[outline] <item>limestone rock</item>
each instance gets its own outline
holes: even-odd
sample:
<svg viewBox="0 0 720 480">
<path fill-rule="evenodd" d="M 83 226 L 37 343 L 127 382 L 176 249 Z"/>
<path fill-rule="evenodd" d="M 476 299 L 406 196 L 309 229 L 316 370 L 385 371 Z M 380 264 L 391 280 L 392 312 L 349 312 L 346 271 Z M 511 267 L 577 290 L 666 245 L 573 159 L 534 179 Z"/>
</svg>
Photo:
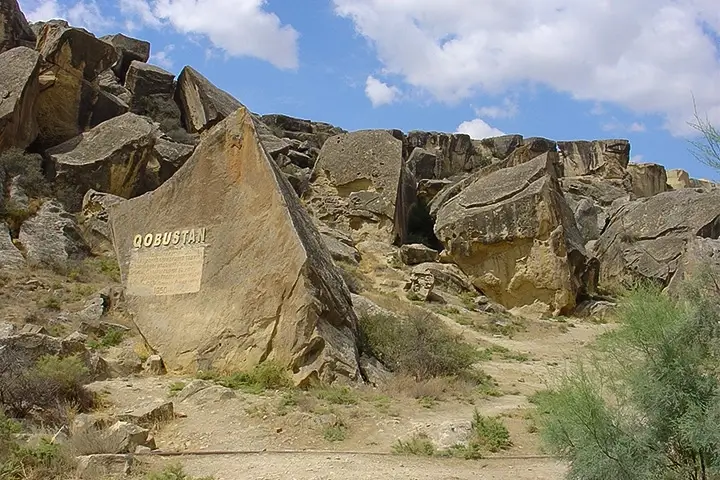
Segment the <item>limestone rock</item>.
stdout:
<svg viewBox="0 0 720 480">
<path fill-rule="evenodd" d="M 422 244 L 407 244 L 400 247 L 399 256 L 401 261 L 406 265 L 415 265 L 428 262 L 436 262 L 438 259 L 439 253 L 435 250 Z"/>
<path fill-rule="evenodd" d="M 422 148 L 414 148 L 407 162 L 408 168 L 413 174 L 417 180 L 424 179 L 432 179 L 436 178 L 437 155 Z"/>
<path fill-rule="evenodd" d="M 0 221 L 0 271 L 7 270 L 14 270 L 22 268 L 27 265 L 25 259 L 21 253 L 13 243 L 10 234 L 8 227 L 5 223 Z"/>
<path fill-rule="evenodd" d="M 33 48 L 35 45 L 36 37 L 19 6 L 17 0 L 4 0 L 0 5 L 0 53 L 20 46 Z M 0 66 L 0 73 L 4 69 Z"/>
<path fill-rule="evenodd" d="M 455 294 L 460 295 L 470 293 L 475 294 L 476 290 L 468 277 L 456 265 L 439 263 L 422 263 L 412 268 L 413 273 L 426 274 L 431 274 L 435 280 L 435 287 L 449 292 Z"/>
<path fill-rule="evenodd" d="M 39 146 L 45 148 L 57 145 L 75 137 L 88 125 L 98 91 L 96 79 L 100 73 L 114 64 L 118 57 L 114 47 L 110 44 L 97 38 L 85 30 L 77 28 L 69 28 L 65 22 L 47 22 L 43 26 L 37 42 L 37 48 L 49 65 L 43 72 L 40 81 L 42 87 L 38 99 Z"/>
<path fill-rule="evenodd" d="M 434 176 L 424 178 L 434 178 L 438 179 L 445 178 L 461 173 L 475 170 L 490 163 L 490 159 L 481 152 L 476 152 L 473 142 L 468 134 L 450 134 L 434 132 L 410 131 L 404 141 L 404 150 L 410 154 L 418 147 L 436 156 L 436 163 L 434 167 Z"/>
<path fill-rule="evenodd" d="M 351 238 L 321 223 L 317 226 L 323 242 L 334 260 L 348 263 L 353 265 L 357 265 L 361 259 L 360 253 L 355 246 Z"/>
<path fill-rule="evenodd" d="M 49 200 L 44 203 L 36 214 L 22 224 L 19 235 L 19 239 L 26 253 L 27 262 L 31 266 L 40 266 L 63 269 L 67 266 L 69 261 L 83 258 L 87 253 L 87 247 L 84 242 L 80 231 L 73 217 L 65 211 L 57 201 Z"/>
<path fill-rule="evenodd" d="M 165 375 L 166 371 L 161 355 L 151 355 L 145 363 L 144 368 L 147 372 L 153 375 Z"/>
<path fill-rule="evenodd" d="M 703 190 L 684 189 L 664 193 L 625 204 L 614 212 L 604 232 L 594 247 L 594 253 L 600 261 L 600 282 L 608 287 L 634 280 L 652 280 L 666 286 L 679 266 L 678 262 L 688 245 L 698 237 L 717 239 L 720 235 L 720 189 Z"/>
<path fill-rule="evenodd" d="M 30 48 L 22 47 L 17 47 L 0 54 L 0 152 L 11 147 L 25 148 L 33 142 L 38 134 L 37 113 L 37 105 L 36 101 L 39 93 L 39 86 L 38 75 L 40 70 L 41 58 L 39 54 Z M 2 14 L 0 10 L 0 22 L 2 22 Z"/>
<path fill-rule="evenodd" d="M 150 159 L 146 168 L 146 190 L 153 190 L 173 176 L 184 164 L 191 156 L 195 148 L 194 146 L 176 142 L 165 136 L 161 136 L 154 145 L 154 158 Z"/>
<path fill-rule="evenodd" d="M 564 176 L 570 176 L 597 175 L 606 178 L 623 178 L 630 158 L 630 143 L 626 140 L 599 140 L 591 142 L 587 141 L 557 142 L 564 167 Z"/>
<path fill-rule="evenodd" d="M 133 455 L 127 454 L 95 454 L 91 455 L 85 455 L 77 457 L 77 474 L 80 479 L 89 480 L 100 478 L 105 478 L 124 477 L 130 475 L 133 471 L 134 460 Z"/>
<path fill-rule="evenodd" d="M 3 365 L 7 365 L 11 364 L 19 370 L 23 368 L 28 368 L 35 364 L 43 355 L 56 355 L 63 357 L 80 354 L 85 361 L 89 359 L 85 346 L 80 343 L 61 339 L 42 334 L 24 334 L 21 333 L 4 337 L 0 337 L 0 359 Z"/>
<path fill-rule="evenodd" d="M 81 222 L 80 226 L 84 239 L 93 252 L 97 254 L 105 254 L 114 252 L 112 245 L 112 236 L 108 220 L 108 208 L 112 205 L 119 203 L 125 200 L 124 198 L 114 195 L 89 189 L 83 198 L 81 214 Z"/>
<path fill-rule="evenodd" d="M 407 290 L 409 295 L 414 295 L 419 300 L 424 301 L 428 301 L 432 296 L 435 280 L 434 276 L 430 273 L 419 273 L 413 272 L 403 288 Z"/>
<path fill-rule="evenodd" d="M 481 141 L 473 141 L 476 151 L 483 149 L 487 149 L 490 156 L 500 160 L 504 160 L 518 148 L 524 144 L 524 138 L 520 135 L 504 135 L 502 136 L 492 137 L 480 140 Z"/>
<path fill-rule="evenodd" d="M 126 103 L 130 102 L 131 95 L 130 91 L 121 84 L 119 79 L 111 69 L 107 69 L 99 74 L 96 80 L 100 89 L 117 97 Z"/>
<path fill-rule="evenodd" d="M 557 154 L 547 153 L 528 162 L 500 170 L 477 180 L 440 208 L 435 227 L 436 234 L 445 246 L 448 255 L 471 279 L 474 285 L 493 300 L 509 308 L 530 304 L 537 300 L 543 302 L 557 312 L 570 312 L 574 307 L 578 294 L 586 288 L 592 289 L 594 276 L 592 266 L 588 264 L 583 240 L 576 227 L 572 213 L 564 199 L 557 180 Z"/>
<path fill-rule="evenodd" d="M 176 99 L 181 108 L 183 120 L 186 128 L 191 132 L 203 132 L 219 122 L 242 106 L 239 102 L 229 94 L 214 85 L 197 71 L 188 66 L 184 68 L 178 78 L 176 94 Z"/>
<path fill-rule="evenodd" d="M 14 324 L 5 322 L 0 322 L 0 338 L 4 338 L 9 337 L 15 334 L 17 330 L 16 326 Z"/>
<path fill-rule="evenodd" d="M 119 415 L 120 420 L 144 427 L 151 428 L 156 425 L 173 420 L 175 417 L 174 406 L 173 402 L 164 402 L 159 404 L 149 405 L 142 407 L 127 414 Z"/>
<path fill-rule="evenodd" d="M 381 307 L 371 300 L 361 295 L 351 294 L 352 300 L 353 308 L 358 318 L 366 316 L 373 316 L 380 315 L 390 317 L 398 317 L 398 315 L 390 310 Z"/>
<path fill-rule="evenodd" d="M 151 46 L 149 42 L 137 39 L 120 34 L 101 37 L 101 39 L 113 45 L 117 51 L 118 59 L 116 63 L 113 67 L 113 71 L 122 82 L 126 79 L 126 75 L 133 61 L 144 62 L 148 61 L 150 54 Z"/>
<path fill-rule="evenodd" d="M 130 109 L 129 105 L 122 99 L 110 93 L 100 90 L 94 92 L 95 98 L 87 125 L 90 129 L 104 122 L 127 113 Z"/>
<path fill-rule="evenodd" d="M 438 194 L 444 188 L 453 183 L 452 181 L 444 179 L 439 180 L 426 179 L 422 180 L 418 180 L 417 189 L 417 199 L 427 206 Z"/>
<path fill-rule="evenodd" d="M 394 239 L 396 215 L 402 216 L 405 209 L 402 205 L 396 205 L 403 172 L 402 143 L 383 130 L 366 130 L 336 136 L 328 140 L 323 147 L 313 172 L 313 183 L 307 195 L 307 205 L 315 217 L 336 228 L 354 232 L 355 236 L 376 238 L 388 241 Z"/>
<path fill-rule="evenodd" d="M 674 189 L 689 188 L 710 188 L 716 185 L 707 180 L 691 178 L 686 170 L 679 169 L 667 170 L 667 175 L 668 185 Z"/>
<path fill-rule="evenodd" d="M 154 154 L 154 146 L 157 140 L 158 127 L 145 118 L 131 113 L 127 113 L 100 125 L 80 136 L 47 151 L 48 156 L 54 162 L 56 173 L 56 186 L 60 200 L 72 211 L 80 210 L 83 198 L 88 190 L 93 189 L 109 193 L 125 198 L 129 198 L 143 193 L 143 175 L 147 164 Z"/>
<path fill-rule="evenodd" d="M 193 380 L 182 389 L 176 396 L 178 402 L 185 402 L 189 400 L 198 405 L 211 404 L 219 401 L 236 398 L 237 396 L 233 390 L 216 384 L 212 382 L 203 380 Z"/>
<path fill-rule="evenodd" d="M 636 164 L 632 163 L 628 165 L 627 170 L 631 177 L 633 194 L 638 198 L 649 197 L 667 191 L 667 176 L 664 166 L 651 163 Z"/>
<path fill-rule="evenodd" d="M 279 137 L 293 142 L 298 142 L 296 150 L 306 152 L 316 161 L 318 157 L 321 149 L 326 141 L 330 138 L 336 135 L 347 133 L 345 130 L 338 128 L 326 123 L 296 118 L 285 115 L 277 114 L 269 114 L 258 118 L 258 120 L 264 124 Z"/>
<path fill-rule="evenodd" d="M 681 294 L 684 287 L 683 283 L 694 278 L 699 274 L 708 273 L 712 275 L 716 278 L 720 272 L 720 240 L 716 239 L 698 237 L 689 241 L 682 256 L 678 260 L 677 267 L 668 285 L 668 291 L 674 294 Z"/>
<path fill-rule="evenodd" d="M 171 179 L 152 193 L 112 206 L 110 215 L 116 249 L 127 288 L 126 300 L 135 322 L 152 349 L 161 354 L 169 370 L 244 370 L 268 359 L 290 368 L 298 385 L 317 377 L 331 382 L 335 376 L 358 377 L 355 319 L 350 303 L 350 296 L 318 233 L 294 192 L 261 147 L 250 115 L 243 107 L 206 133 L 192 157 Z M 154 275 L 141 262 L 156 256 L 166 259 L 164 269 L 180 268 L 186 271 L 169 284 L 164 276 Z M 139 237 L 141 245 L 160 243 L 160 247 L 137 247 Z M 174 334 L 182 324 L 183 335 Z"/>
<path fill-rule="evenodd" d="M 134 452 L 136 447 L 141 445 L 145 445 L 148 439 L 149 433 L 148 429 L 126 422 L 119 421 L 108 428 L 106 434 L 112 443 L 118 449 L 113 453 L 130 453 Z"/>
</svg>

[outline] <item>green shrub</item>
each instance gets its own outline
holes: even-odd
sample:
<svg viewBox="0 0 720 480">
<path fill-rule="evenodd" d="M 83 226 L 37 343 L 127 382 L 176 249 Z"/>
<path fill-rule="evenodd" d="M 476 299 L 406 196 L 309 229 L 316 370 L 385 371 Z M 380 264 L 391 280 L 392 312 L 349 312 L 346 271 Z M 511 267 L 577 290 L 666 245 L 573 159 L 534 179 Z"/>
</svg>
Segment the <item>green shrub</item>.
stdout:
<svg viewBox="0 0 720 480">
<path fill-rule="evenodd" d="M 438 319 L 431 315 L 400 318 L 381 314 L 360 316 L 359 329 L 361 348 L 376 357 L 390 370 L 412 376 L 419 380 L 435 377 L 458 375 L 469 371 L 472 365 L 478 358 L 477 350 L 472 346 L 464 342 L 460 336 L 454 334 Z"/>
<path fill-rule="evenodd" d="M 322 386 L 313 390 L 314 394 L 320 399 L 332 404 L 339 405 L 353 405 L 358 403 L 358 398 L 356 392 L 347 386 L 330 385 L 332 386 Z"/>
<path fill-rule="evenodd" d="M 186 473 L 181 465 L 176 464 L 165 467 L 162 471 L 156 472 L 152 472 L 146 475 L 145 480 L 213 480 L 213 477 L 192 477 Z"/>
<path fill-rule="evenodd" d="M 716 278 L 704 278 L 690 285 L 678 300 L 663 294 L 659 287 L 645 286 L 637 288 L 622 300 L 618 316 L 620 327 L 601 337 L 588 357 L 579 361 L 562 377 L 554 388 L 534 399 L 538 406 L 538 425 L 541 437 L 550 451 L 567 459 L 570 464 L 568 478 L 659 479 L 705 480 L 718 478 L 720 474 L 720 384 L 720 298 Z"/>
<path fill-rule="evenodd" d="M 502 421 L 496 418 L 482 416 L 476 409 L 471 423 L 472 435 L 469 444 L 470 448 L 476 450 L 485 450 L 493 453 L 503 449 L 509 448 L 512 444 L 510 440 L 510 436 L 507 428 Z"/>
<path fill-rule="evenodd" d="M 0 451 L 0 473 L 0 478 L 4 480 L 39 480 L 69 478 L 75 468 L 75 462 L 71 455 L 60 445 L 51 443 L 44 438 L 37 447 L 22 447 L 15 443 L 10 443 L 5 451 Z"/>
<path fill-rule="evenodd" d="M 326 427 L 323 431 L 323 437 L 326 441 L 331 442 L 337 442 L 344 441 L 347 437 L 347 428 L 345 424 L 339 423 L 339 424 L 331 426 Z"/>
<path fill-rule="evenodd" d="M 425 433 L 419 433 L 412 436 L 409 440 L 405 441 L 399 440 L 393 445 L 392 449 L 394 453 L 404 455 L 429 456 L 434 456 L 436 453 L 436 447 L 430 438 Z"/>
<path fill-rule="evenodd" d="M 248 372 L 237 372 L 226 375 L 222 375 L 212 372 L 198 372 L 198 378 L 213 381 L 225 387 L 257 394 L 267 390 L 275 390 L 287 388 L 292 386 L 292 380 L 288 371 L 280 365 L 271 361 L 267 361 L 258 365 Z"/>
</svg>

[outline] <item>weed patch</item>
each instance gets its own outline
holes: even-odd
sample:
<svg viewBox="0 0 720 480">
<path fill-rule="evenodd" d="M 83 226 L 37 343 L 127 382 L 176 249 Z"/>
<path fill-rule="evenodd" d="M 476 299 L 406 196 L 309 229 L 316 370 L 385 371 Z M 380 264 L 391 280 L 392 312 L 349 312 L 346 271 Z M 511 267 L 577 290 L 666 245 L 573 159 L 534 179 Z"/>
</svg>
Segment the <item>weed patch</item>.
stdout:
<svg viewBox="0 0 720 480">
<path fill-rule="evenodd" d="M 205 380 L 210 380 L 228 388 L 244 391 L 248 393 L 259 394 L 267 390 L 277 390 L 288 388 L 292 385 L 292 381 L 288 372 L 285 368 L 273 362 L 265 362 L 258 365 L 248 372 L 238 372 L 227 375 L 223 375 L 213 372 L 199 372 L 197 378 Z"/>
</svg>

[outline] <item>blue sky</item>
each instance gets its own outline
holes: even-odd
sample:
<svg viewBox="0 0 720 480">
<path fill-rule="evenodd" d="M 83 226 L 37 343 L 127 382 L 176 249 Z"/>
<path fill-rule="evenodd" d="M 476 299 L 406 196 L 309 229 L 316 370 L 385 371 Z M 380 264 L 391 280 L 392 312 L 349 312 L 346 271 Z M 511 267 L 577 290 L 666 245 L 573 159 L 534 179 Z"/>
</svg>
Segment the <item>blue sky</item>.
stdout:
<svg viewBox="0 0 720 480">
<path fill-rule="evenodd" d="M 152 62 L 178 74 L 184 65 L 191 65 L 257 113 L 281 113 L 331 123 L 346 129 L 389 128 L 463 132 L 479 138 L 507 132 L 558 140 L 624 138 L 631 140 L 633 160 L 686 169 L 695 177 L 718 179 L 719 175 L 695 160 L 688 150 L 694 96 L 699 112 L 720 126 L 720 10 L 713 0 L 271 0 L 19 0 L 30 21 L 62 17 L 99 35 L 121 32 L 152 42 Z"/>
</svg>

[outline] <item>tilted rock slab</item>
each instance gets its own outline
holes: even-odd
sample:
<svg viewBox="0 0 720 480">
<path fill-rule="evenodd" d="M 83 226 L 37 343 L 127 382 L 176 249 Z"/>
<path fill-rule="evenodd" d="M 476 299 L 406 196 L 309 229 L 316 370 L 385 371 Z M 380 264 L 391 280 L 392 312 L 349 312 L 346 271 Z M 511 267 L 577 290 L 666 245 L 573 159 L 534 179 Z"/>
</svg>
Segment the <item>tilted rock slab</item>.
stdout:
<svg viewBox="0 0 720 480">
<path fill-rule="evenodd" d="M 621 178 L 625 175 L 630 156 L 630 145 L 628 140 L 619 139 L 614 140 L 579 141 L 557 142 L 564 168 L 564 176 L 570 177 L 588 175 L 597 175 L 606 178 Z"/>
<path fill-rule="evenodd" d="M 405 217 L 408 205 L 397 205 L 398 198 L 402 199 L 402 177 L 409 174 L 403 166 L 402 142 L 383 130 L 364 130 L 335 136 L 325 142 L 313 171 L 313 181 L 310 192 L 306 195 L 308 207 L 316 217 L 332 227 L 351 233 L 358 240 L 374 239 L 389 241 L 402 232 L 397 231 L 399 225 L 403 224 L 402 218 L 396 223 L 396 217 Z"/>
<path fill-rule="evenodd" d="M 249 113 L 243 108 L 207 132 L 192 157 L 170 180 L 153 192 L 111 207 L 109 216 L 127 295 L 128 308 L 135 313 L 135 322 L 150 346 L 162 356 L 169 370 L 207 370 L 234 371 L 250 368 L 266 360 L 273 360 L 290 368 L 298 385 L 317 377 L 330 382 L 337 376 L 358 378 L 356 324 L 349 293 L 314 225 L 289 185 L 262 148 Z"/>
<path fill-rule="evenodd" d="M 612 287 L 635 280 L 652 280 L 666 286 L 677 270 L 678 263 L 689 245 L 699 237 L 714 239 L 720 238 L 720 189 L 683 189 L 664 193 L 625 204 L 614 212 L 607 227 L 594 248 L 594 253 L 600 261 L 600 284 L 606 287 Z"/>
<path fill-rule="evenodd" d="M 49 158 L 53 161 L 56 172 L 57 197 L 72 211 L 79 211 L 82 205 L 82 199 L 87 191 L 93 189 L 126 198 L 130 198 L 144 193 L 144 172 L 148 162 L 155 157 L 155 145 L 158 140 L 158 127 L 146 118 L 132 113 L 127 113 L 105 122 L 73 139 L 47 151 Z"/>
<path fill-rule="evenodd" d="M 87 254 L 87 246 L 83 239 L 74 217 L 66 212 L 60 204 L 54 200 L 45 202 L 36 214 L 22 224 L 19 235 L 19 240 L 25 249 L 28 265 L 62 269 L 67 267 L 69 261 L 79 260 Z"/>
<path fill-rule="evenodd" d="M 40 70 L 41 58 L 38 53 L 28 47 L 18 47 L 0 54 L 0 152 L 10 147 L 16 147 L 24 149 L 34 141 L 38 133 L 38 125 L 36 120 L 37 110 L 36 100 L 39 92 L 38 74 Z"/>
<path fill-rule="evenodd" d="M 192 133 L 200 133 L 210 128 L 241 107 L 241 103 L 229 94 L 215 86 L 208 79 L 192 68 L 187 65 L 178 77 L 175 98 L 181 110 L 186 129 Z"/>
<path fill-rule="evenodd" d="M 99 91 L 98 75 L 116 62 L 118 55 L 113 45 L 97 38 L 86 30 L 70 27 L 64 22 L 52 21 L 43 25 L 37 44 L 38 49 L 49 65 L 40 78 L 41 90 L 38 100 L 39 107 L 38 120 L 40 129 L 39 140 L 40 146 L 45 148 L 57 145 L 76 136 L 90 123 L 93 110 Z"/>
<path fill-rule="evenodd" d="M 638 198 L 650 197 L 668 190 L 667 181 L 667 174 L 665 168 L 661 165 L 650 163 L 640 163 L 642 164 L 630 163 L 627 169 L 631 179 L 633 194 Z"/>
<path fill-rule="evenodd" d="M 9 229 L 6 223 L 0 221 L 0 271 L 5 270 L 14 270 L 22 268 L 26 266 L 26 262 L 22 254 L 13 243 L 11 237 Z"/>
<path fill-rule="evenodd" d="M 569 312 L 574 308 L 578 293 L 585 289 L 592 289 L 594 277 L 592 262 L 588 262 L 582 240 L 574 221 L 573 215 L 565 201 L 557 180 L 558 157 L 556 153 L 547 153 L 521 165 L 502 169 L 477 180 L 438 210 L 435 232 L 446 248 L 446 253 L 471 279 L 474 285 L 492 299 L 508 308 L 533 304 L 536 300 L 545 303 L 556 312 Z"/>
</svg>

